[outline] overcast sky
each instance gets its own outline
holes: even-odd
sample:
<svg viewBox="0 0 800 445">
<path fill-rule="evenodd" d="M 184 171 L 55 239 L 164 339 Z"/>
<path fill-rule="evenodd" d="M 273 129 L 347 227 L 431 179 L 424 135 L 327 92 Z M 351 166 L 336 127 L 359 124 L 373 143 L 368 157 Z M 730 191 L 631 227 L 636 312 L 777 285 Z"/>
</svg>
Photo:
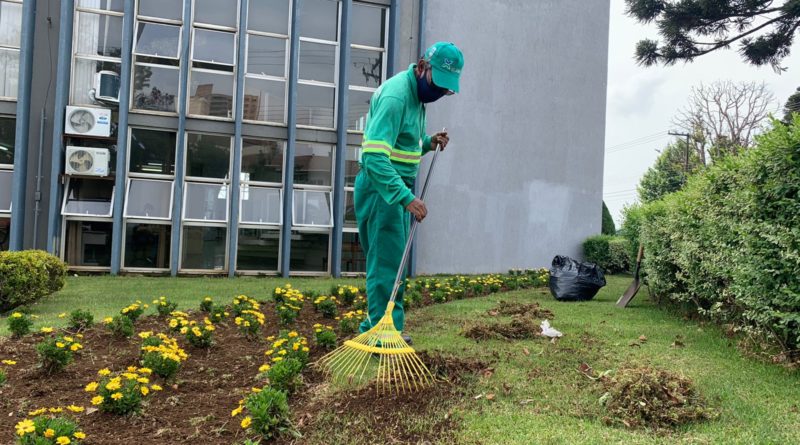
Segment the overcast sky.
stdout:
<svg viewBox="0 0 800 445">
<path fill-rule="evenodd" d="M 636 187 L 641 177 L 658 155 L 656 151 L 672 141 L 666 132 L 674 128 L 671 124 L 672 117 L 685 105 L 692 86 L 721 80 L 765 82 L 781 106 L 800 84 L 800 42 L 795 44 L 792 56 L 785 59 L 783 65 L 790 69 L 778 75 L 769 67 L 756 68 L 745 63 L 734 49 L 713 53 L 699 58 L 690 64 L 681 64 L 670 67 L 639 67 L 633 59 L 636 42 L 643 38 L 658 38 L 654 26 L 643 26 L 624 14 L 624 0 L 611 0 L 605 167 L 604 172 L 604 199 L 616 221 L 620 222 L 620 212 L 624 205 L 636 201 Z"/>
</svg>

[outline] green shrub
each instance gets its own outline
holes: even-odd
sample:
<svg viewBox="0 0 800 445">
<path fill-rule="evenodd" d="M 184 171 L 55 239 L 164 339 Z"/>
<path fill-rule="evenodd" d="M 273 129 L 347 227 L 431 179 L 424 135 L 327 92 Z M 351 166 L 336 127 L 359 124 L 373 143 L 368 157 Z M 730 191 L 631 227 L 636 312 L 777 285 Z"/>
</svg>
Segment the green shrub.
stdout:
<svg viewBox="0 0 800 445">
<path fill-rule="evenodd" d="M 208 318 L 210 319 L 212 323 L 218 323 L 224 320 L 229 314 L 225 306 L 218 304 L 212 304 L 210 309 Z"/>
<path fill-rule="evenodd" d="M 628 248 L 629 244 L 627 238 L 605 235 L 599 235 L 588 238 L 583 244 L 585 260 L 594 263 L 603 268 L 605 272 L 611 274 L 629 270 Z"/>
<path fill-rule="evenodd" d="M 314 324 L 315 336 L 315 340 L 317 345 L 323 348 L 328 349 L 335 349 L 337 342 L 337 337 L 335 332 L 331 326 L 324 326 L 320 324 Z"/>
<path fill-rule="evenodd" d="M 83 348 L 81 344 L 77 342 L 71 336 L 55 336 L 47 339 L 37 344 L 36 349 L 41 361 L 42 368 L 49 373 L 57 372 L 62 370 L 74 360 L 74 354 Z"/>
<path fill-rule="evenodd" d="M 149 376 L 152 370 L 144 368 L 129 367 L 125 372 L 112 373 L 107 368 L 98 372 L 102 377 L 99 382 L 91 382 L 86 387 L 84 391 L 97 394 L 92 398 L 92 404 L 99 407 L 100 411 L 121 415 L 139 412 L 144 398 L 153 392 L 161 390 L 159 385 L 150 385 Z"/>
<path fill-rule="evenodd" d="M 277 362 L 269 369 L 265 374 L 271 388 L 291 394 L 302 385 L 302 380 L 301 373 L 304 365 L 298 360 L 294 358 L 291 358 Z"/>
<path fill-rule="evenodd" d="M 336 317 L 338 313 L 338 307 L 337 302 L 335 297 L 331 296 L 320 296 L 313 300 L 313 305 L 315 309 L 319 312 L 326 318 L 332 319 Z"/>
<path fill-rule="evenodd" d="M 14 312 L 8 317 L 7 322 L 8 328 L 14 337 L 21 337 L 30 333 L 31 327 L 33 326 L 33 322 L 31 316 L 25 313 L 19 312 Z"/>
<path fill-rule="evenodd" d="M 360 324 L 364 318 L 364 313 L 361 309 L 356 311 L 351 311 L 343 314 L 339 321 L 339 328 L 342 334 L 353 334 L 357 332 Z"/>
<path fill-rule="evenodd" d="M 290 411 L 286 392 L 267 387 L 260 391 L 249 395 L 245 400 L 242 408 L 246 409 L 248 414 L 241 422 L 242 427 L 266 439 L 274 438 L 284 435 L 291 435 L 298 437 L 299 435 L 292 425 L 290 419 Z"/>
<path fill-rule="evenodd" d="M 800 116 L 789 126 L 777 124 L 769 131 L 757 138 L 756 146 L 739 156 L 725 157 L 701 173 L 691 177 L 685 189 L 642 207 L 639 233 L 645 248 L 644 265 L 651 291 L 661 301 L 668 301 L 720 322 L 734 323 L 741 330 L 772 336 L 785 350 L 798 350 L 800 342 L 800 206 Z"/>
<path fill-rule="evenodd" d="M 176 340 L 163 334 L 157 334 L 156 337 L 149 337 L 145 339 L 141 348 L 143 353 L 142 360 L 142 365 L 146 368 L 150 369 L 155 374 L 165 379 L 173 377 L 179 370 L 182 364 L 188 357 L 184 350 L 180 348 Z M 149 340 L 155 338 L 159 339 L 157 346 L 155 340 Z"/>
<path fill-rule="evenodd" d="M 602 203 L 602 220 L 601 233 L 605 235 L 616 235 L 616 229 L 614 221 L 604 201 Z"/>
<path fill-rule="evenodd" d="M 69 316 L 68 326 L 74 330 L 81 330 L 86 329 L 90 327 L 94 324 L 94 319 L 93 315 L 90 311 L 86 310 L 76 309 L 71 312 Z"/>
<path fill-rule="evenodd" d="M 128 316 L 122 315 L 117 315 L 112 318 L 106 318 L 104 321 L 114 336 L 121 338 L 130 338 L 134 333 L 134 325 L 132 320 Z"/>
<path fill-rule="evenodd" d="M 200 310 L 203 312 L 209 313 L 211 312 L 214 305 L 213 300 L 209 297 L 205 297 L 201 303 L 200 304 Z"/>
<path fill-rule="evenodd" d="M 209 319 L 205 319 L 204 325 L 200 326 L 196 324 L 182 328 L 182 333 L 184 333 L 188 342 L 194 347 L 203 348 L 210 347 L 213 343 L 213 336 L 215 328 Z"/>
<path fill-rule="evenodd" d="M 64 416 L 38 415 L 31 419 L 27 418 L 17 423 L 15 427 L 18 445 L 47 445 L 64 443 L 75 444 L 81 444 L 86 437 L 86 434 L 79 430 L 79 426 L 75 420 Z"/>
<path fill-rule="evenodd" d="M 178 304 L 175 302 L 170 300 L 163 296 L 151 302 L 156 306 L 156 308 L 159 316 L 164 317 L 169 315 L 177 309 Z"/>
<path fill-rule="evenodd" d="M 131 320 L 131 322 L 136 322 L 141 315 L 143 314 L 145 309 L 147 309 L 148 305 L 144 304 L 139 300 L 122 309 L 120 313 Z"/>
<path fill-rule="evenodd" d="M 240 332 L 247 338 L 255 339 L 258 335 L 260 329 L 265 322 L 265 318 L 264 314 L 256 310 L 244 310 L 239 316 L 235 318 L 235 323 L 239 328 Z"/>
<path fill-rule="evenodd" d="M 32 250 L 11 252 L 7 251 L 0 252 L 0 312 L 35 302 L 41 298 L 63 288 L 65 282 L 67 267 L 65 263 L 56 257 L 43 251 Z"/>
<path fill-rule="evenodd" d="M 622 211 L 623 219 L 620 230 L 620 235 L 628 240 L 628 249 L 629 264 L 635 265 L 638 253 L 638 249 L 640 244 L 640 235 L 642 219 L 644 214 L 643 206 L 639 204 L 635 204 L 630 206 L 626 206 Z"/>
</svg>

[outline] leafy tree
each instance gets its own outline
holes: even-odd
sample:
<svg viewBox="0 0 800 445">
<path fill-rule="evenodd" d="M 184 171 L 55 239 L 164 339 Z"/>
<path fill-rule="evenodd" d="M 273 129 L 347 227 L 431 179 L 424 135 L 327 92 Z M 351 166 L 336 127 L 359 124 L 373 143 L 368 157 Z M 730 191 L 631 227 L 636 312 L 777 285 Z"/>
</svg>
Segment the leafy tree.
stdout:
<svg viewBox="0 0 800 445">
<path fill-rule="evenodd" d="M 687 178 L 695 171 L 703 165 L 696 152 L 685 140 L 678 140 L 665 148 L 655 162 L 643 176 L 638 187 L 639 198 L 641 202 L 646 203 L 657 200 L 667 194 L 680 190 L 686 182 Z"/>
<path fill-rule="evenodd" d="M 788 125 L 792 122 L 792 113 L 800 113 L 800 87 L 798 87 L 796 92 L 791 96 L 788 99 L 784 107 L 784 117 L 783 122 Z"/>
<path fill-rule="evenodd" d="M 671 65 L 679 61 L 691 61 L 700 56 L 737 44 L 739 52 L 746 62 L 758 66 L 770 64 L 776 71 L 786 70 L 779 64 L 789 53 L 800 24 L 800 0 L 626 0 L 626 14 L 643 23 L 655 22 L 658 27 L 661 41 L 646 39 L 637 42 L 636 59 L 641 65 L 648 66 L 659 64 Z"/>
<path fill-rule="evenodd" d="M 616 229 L 614 221 L 604 201 L 602 203 L 602 226 L 601 230 L 602 234 L 607 235 L 612 235 L 616 234 Z"/>
</svg>

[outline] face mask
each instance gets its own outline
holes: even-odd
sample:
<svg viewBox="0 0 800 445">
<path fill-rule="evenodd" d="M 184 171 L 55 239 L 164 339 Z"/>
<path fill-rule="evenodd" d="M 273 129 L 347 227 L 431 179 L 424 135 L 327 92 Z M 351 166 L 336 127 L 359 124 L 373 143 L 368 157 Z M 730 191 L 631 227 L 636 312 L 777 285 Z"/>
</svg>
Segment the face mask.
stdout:
<svg viewBox="0 0 800 445">
<path fill-rule="evenodd" d="M 425 103 L 431 103 L 443 97 L 447 92 L 447 90 L 438 87 L 427 81 L 427 74 L 424 72 L 422 76 L 417 78 L 418 85 L 417 86 L 417 91 L 420 102 Z"/>
</svg>

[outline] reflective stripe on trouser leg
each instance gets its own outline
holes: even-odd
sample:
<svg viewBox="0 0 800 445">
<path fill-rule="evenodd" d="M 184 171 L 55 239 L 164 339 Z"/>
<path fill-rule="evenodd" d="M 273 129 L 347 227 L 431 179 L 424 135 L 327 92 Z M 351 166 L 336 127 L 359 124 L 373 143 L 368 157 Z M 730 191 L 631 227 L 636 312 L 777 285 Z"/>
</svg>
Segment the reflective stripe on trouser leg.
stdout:
<svg viewBox="0 0 800 445">
<path fill-rule="evenodd" d="M 389 206 L 374 188 L 365 174 L 362 172 L 357 175 L 355 186 L 355 207 L 359 230 L 359 239 L 367 260 L 367 282 L 368 316 L 360 325 L 360 332 L 366 332 L 384 316 L 403 253 L 409 229 L 409 217 L 401 205 Z M 404 285 L 399 291 L 395 301 L 395 307 L 392 314 L 395 328 L 402 332 L 404 325 L 404 316 L 403 301 Z"/>
</svg>

